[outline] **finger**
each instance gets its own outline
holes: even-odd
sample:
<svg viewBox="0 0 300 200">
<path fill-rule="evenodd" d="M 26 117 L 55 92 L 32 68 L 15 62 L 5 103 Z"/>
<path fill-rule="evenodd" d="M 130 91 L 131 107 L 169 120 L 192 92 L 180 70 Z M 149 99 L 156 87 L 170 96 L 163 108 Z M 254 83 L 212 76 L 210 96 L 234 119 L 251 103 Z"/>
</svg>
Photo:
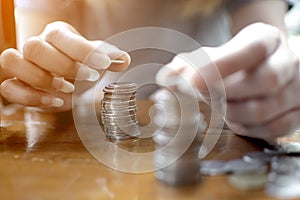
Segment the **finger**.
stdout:
<svg viewBox="0 0 300 200">
<path fill-rule="evenodd" d="M 278 137 L 279 137 L 293 133 L 296 130 L 300 128 L 299 124 L 300 112 L 300 108 L 295 109 L 283 114 L 283 115 L 266 124 L 255 126 L 244 126 L 244 128 L 248 131 L 242 135 L 253 137 L 260 138 L 271 142 Z"/>
<path fill-rule="evenodd" d="M 269 132 L 268 133 L 266 127 L 262 126 L 248 126 L 248 127 L 241 124 L 229 121 L 226 121 L 226 123 L 231 130 L 236 134 L 242 136 L 246 136 L 246 137 L 262 139 L 270 143 L 271 144 L 273 144 L 274 140 L 278 137 L 277 135 Z"/>
<path fill-rule="evenodd" d="M 226 119 L 226 124 L 234 133 L 239 135 L 246 136 L 250 137 L 248 130 L 241 124 L 237 123 L 227 120 Z M 252 135 L 252 137 L 255 137 L 255 135 Z"/>
<path fill-rule="evenodd" d="M 198 65 L 198 73 L 195 73 L 192 78 L 196 85 L 200 90 L 205 90 L 212 85 L 221 78 L 227 77 L 229 75 L 241 70 L 252 70 L 273 52 L 274 52 L 278 45 L 280 40 L 280 35 L 279 31 L 275 28 L 271 26 L 262 24 L 255 24 L 249 26 L 245 28 L 231 40 L 223 46 L 216 48 L 206 48 L 204 49 L 208 54 L 214 62 L 204 65 Z"/>
<path fill-rule="evenodd" d="M 66 93 L 70 93 L 74 91 L 74 85 L 69 82 L 64 80 L 63 78 L 55 77 L 50 73 L 40 68 L 31 62 L 23 58 L 22 54 L 18 51 L 14 49 L 6 49 L 1 55 L 1 67 L 6 71 L 26 83 L 34 87 L 45 90 L 56 91 L 60 91 Z"/>
<path fill-rule="evenodd" d="M 80 64 L 70 58 L 45 41 L 38 37 L 32 37 L 26 41 L 23 47 L 23 54 L 26 59 L 34 63 L 38 66 L 49 72 L 55 73 L 56 75 L 71 79 L 75 79 L 76 78 L 81 80 L 85 80 L 94 81 L 98 79 L 100 75 L 97 71 Z"/>
<path fill-rule="evenodd" d="M 299 78 L 292 82 L 281 90 L 281 92 L 275 95 L 269 96 L 270 97 L 252 99 L 245 101 L 228 101 L 227 105 L 227 109 L 226 118 L 231 121 L 248 125 L 254 125 L 263 124 L 273 120 L 273 119 L 286 112 L 300 106 L 298 91 L 300 90 Z"/>
<path fill-rule="evenodd" d="M 189 64 L 183 59 L 182 59 L 180 55 L 176 55 L 171 62 L 160 69 L 157 73 L 155 79 L 156 77 L 156 82 L 160 85 L 167 87 L 170 86 L 175 86 L 177 81 L 177 77 L 185 70 L 188 68 L 186 66 Z"/>
<path fill-rule="evenodd" d="M 259 97 L 263 96 L 276 94 L 284 86 L 290 82 L 298 76 L 299 76 L 299 59 L 290 51 L 286 47 L 281 47 L 271 56 L 254 70 L 250 72 L 245 71 L 241 71 L 229 76 L 224 79 L 224 83 L 226 90 L 226 94 L 228 99 L 237 100 Z"/>
<path fill-rule="evenodd" d="M 185 58 L 189 53 L 181 53 L 174 57 L 172 61 L 161 69 L 160 69 L 156 75 L 155 80 L 156 78 L 156 83 L 164 87 L 166 87 L 172 90 L 174 89 L 179 91 L 182 93 L 187 95 L 196 97 L 200 99 L 203 99 L 203 97 L 190 81 L 190 80 L 186 78 L 185 74 L 191 74 L 195 73 L 195 71 L 193 67 L 189 67 L 189 64 Z"/>
<path fill-rule="evenodd" d="M 64 23 L 58 22 L 59 26 L 55 23 L 49 24 L 44 31 L 41 36 L 45 38 L 45 40 L 71 58 L 90 67 L 97 69 L 105 69 L 110 66 L 111 62 L 111 58 L 107 56 L 108 53 L 117 52 L 120 58 L 123 54 L 127 54 L 122 58 L 126 59 L 126 63 L 130 62 L 128 54 L 120 50 L 112 45 L 108 45 L 104 42 L 94 42 L 86 40 L 85 38 L 76 33 L 72 30 L 70 30 L 69 25 L 65 25 Z M 112 58 L 113 59 L 117 58 Z"/>
<path fill-rule="evenodd" d="M 277 29 L 271 26 L 262 24 L 254 24 L 244 29 L 230 41 L 221 47 L 213 48 L 204 47 L 187 54 L 183 54 L 176 56 L 181 58 L 184 62 L 180 62 L 176 65 L 173 61 L 166 66 L 172 70 L 166 70 L 164 66 L 158 73 L 157 79 L 161 80 L 172 77 L 172 72 L 179 68 L 184 68 L 183 73 L 180 74 L 187 82 L 196 87 L 201 91 L 205 91 L 216 86 L 216 83 L 220 83 L 224 77 L 226 77 L 236 72 L 243 70 L 249 70 L 256 67 L 273 52 L 274 52 L 278 45 L 280 40 L 280 35 Z"/>
<path fill-rule="evenodd" d="M 45 92 L 39 91 L 27 86 L 20 81 L 16 79 L 9 79 L 4 81 L 1 85 L 1 93 L 8 101 L 26 106 L 37 107 L 62 107 L 64 103 L 63 99 L 55 97 Z"/>
</svg>

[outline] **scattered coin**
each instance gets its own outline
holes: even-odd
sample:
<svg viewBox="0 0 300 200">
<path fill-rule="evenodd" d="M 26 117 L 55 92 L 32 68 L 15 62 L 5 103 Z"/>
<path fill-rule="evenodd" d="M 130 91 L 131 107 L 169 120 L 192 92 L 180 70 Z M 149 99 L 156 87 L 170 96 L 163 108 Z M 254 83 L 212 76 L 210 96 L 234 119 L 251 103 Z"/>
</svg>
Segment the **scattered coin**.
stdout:
<svg viewBox="0 0 300 200">
<path fill-rule="evenodd" d="M 273 149 L 269 148 L 264 148 L 263 151 L 264 153 L 272 155 L 272 156 L 281 155 L 285 154 L 283 151 L 277 148 L 271 148 Z"/>
<path fill-rule="evenodd" d="M 242 173 L 259 172 L 265 172 L 267 168 L 266 164 L 258 163 L 255 162 L 250 164 L 246 162 L 241 159 L 235 159 L 233 160 L 227 161 L 224 166 L 225 170 L 231 173 Z"/>
<path fill-rule="evenodd" d="M 300 198 L 300 142 L 285 141 L 275 145 L 277 146 L 266 145 L 263 151 L 256 151 L 247 153 L 240 159 L 235 159 L 227 161 L 215 160 L 206 160 L 200 161 L 197 157 L 197 152 L 199 141 L 195 142 L 179 159 L 167 166 L 159 169 L 155 173 L 156 178 L 161 181 L 171 185 L 184 185 L 194 183 L 201 179 L 201 175 L 213 176 L 229 174 L 227 178 L 230 185 L 240 190 L 248 191 L 258 189 L 264 189 L 267 194 L 273 197 L 285 199 Z M 168 144 L 176 135 L 177 127 L 181 119 L 177 101 L 172 94 L 164 90 L 154 96 L 156 112 L 156 116 L 154 116 L 154 123 L 161 128 L 152 138 L 160 147 Z M 179 146 L 175 146 L 154 156 L 154 165 L 157 166 L 163 165 L 169 162 L 169 160 L 175 156 L 180 145 L 178 142 Z M 201 116 L 198 115 L 198 111 L 192 110 L 187 110 L 188 115 L 184 118 L 183 123 L 186 126 L 192 119 L 203 122 L 201 125 L 206 126 Z M 189 106 L 188 99 L 183 103 Z"/>
<path fill-rule="evenodd" d="M 266 184 L 268 182 L 267 173 L 263 172 L 255 172 L 251 173 L 234 173 L 228 176 L 228 182 L 234 187 L 241 190 L 254 190 L 263 188 Z"/>
<path fill-rule="evenodd" d="M 290 173 L 281 174 L 274 172 L 270 172 L 268 176 L 268 179 L 270 183 L 275 185 L 278 186 L 285 186 L 293 184 L 300 184 L 300 177 L 299 173 L 295 170 L 295 171 L 288 172 Z"/>
<path fill-rule="evenodd" d="M 288 173 L 293 171 L 300 167 L 300 157 L 295 157 L 281 156 L 277 156 L 273 158 L 272 157 L 271 163 L 271 167 L 272 171 L 279 173 Z"/>
<path fill-rule="evenodd" d="M 298 142 L 286 142 L 288 143 L 284 143 L 280 144 L 280 146 L 282 150 L 283 151 L 290 154 L 300 154 L 300 143 Z"/>
<path fill-rule="evenodd" d="M 266 152 L 257 151 L 253 151 L 255 152 L 251 152 L 247 153 L 243 156 L 243 160 L 246 162 L 251 163 L 260 163 L 264 164 L 270 162 L 273 156 L 273 155 L 265 153 Z"/>
<path fill-rule="evenodd" d="M 229 171 L 226 171 L 225 167 L 225 163 L 224 161 L 216 160 L 203 160 L 205 161 L 201 161 L 200 172 L 203 175 L 208 175 L 213 176 L 226 174 Z"/>
<path fill-rule="evenodd" d="M 266 186 L 266 190 L 265 190 L 268 195 L 271 196 L 282 199 L 291 199 L 300 198 L 300 181 L 299 183 L 293 184 L 281 185 L 279 186 L 275 184 L 271 183 L 270 183 Z"/>
</svg>

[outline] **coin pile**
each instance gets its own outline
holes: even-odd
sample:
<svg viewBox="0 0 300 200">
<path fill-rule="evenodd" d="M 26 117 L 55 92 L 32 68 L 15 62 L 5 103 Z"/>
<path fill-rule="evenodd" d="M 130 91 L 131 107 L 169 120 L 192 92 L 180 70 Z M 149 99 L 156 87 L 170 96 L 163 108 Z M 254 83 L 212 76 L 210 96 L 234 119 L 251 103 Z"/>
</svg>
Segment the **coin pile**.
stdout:
<svg viewBox="0 0 300 200">
<path fill-rule="evenodd" d="M 195 183 L 201 180 L 201 177 L 199 171 L 200 164 L 198 154 L 201 143 L 201 134 L 207 125 L 202 114 L 196 109 L 192 105 L 191 97 L 180 94 L 175 94 L 167 90 L 161 89 L 153 97 L 156 113 L 153 119 L 154 123 L 159 127 L 153 136 L 153 140 L 156 142 L 157 148 L 154 154 L 154 167 L 157 169 L 154 174 L 157 179 L 169 185 L 178 186 Z M 192 134 L 192 130 L 198 132 L 197 136 L 189 141 L 189 134 Z"/>
<path fill-rule="evenodd" d="M 271 170 L 268 176 L 269 180 L 269 181 L 266 188 L 266 193 L 271 196 L 273 196 L 279 198 L 287 199 L 296 198 L 300 198 L 300 157 L 290 156 L 289 157 L 281 155 L 282 156 L 277 156 L 272 159 L 271 164 Z"/>
<path fill-rule="evenodd" d="M 104 94 L 104 98 L 101 102 L 101 120 L 104 127 L 104 131 L 107 137 L 108 138 L 114 140 L 121 140 L 129 138 L 138 136 L 140 133 L 138 126 L 138 122 L 136 118 L 136 113 L 137 109 L 136 102 L 136 93 L 137 87 L 135 83 L 125 82 L 119 82 L 115 83 L 111 83 L 105 86 L 104 91 L 103 89 Z"/>
<path fill-rule="evenodd" d="M 265 148 L 264 151 L 260 151 L 250 152 L 246 154 L 240 159 L 236 159 L 227 161 L 211 160 L 202 161 L 201 164 L 200 171 L 202 175 L 207 175 L 212 176 L 228 174 L 228 182 L 236 188 L 243 190 L 248 190 L 264 188 L 266 193 L 267 194 L 274 197 L 283 199 L 300 198 L 300 148 L 296 148 L 295 142 L 291 142 L 291 146 L 285 142 L 284 146 L 280 146 L 276 149 L 269 149 Z M 288 151 L 284 150 L 288 149 Z"/>
</svg>

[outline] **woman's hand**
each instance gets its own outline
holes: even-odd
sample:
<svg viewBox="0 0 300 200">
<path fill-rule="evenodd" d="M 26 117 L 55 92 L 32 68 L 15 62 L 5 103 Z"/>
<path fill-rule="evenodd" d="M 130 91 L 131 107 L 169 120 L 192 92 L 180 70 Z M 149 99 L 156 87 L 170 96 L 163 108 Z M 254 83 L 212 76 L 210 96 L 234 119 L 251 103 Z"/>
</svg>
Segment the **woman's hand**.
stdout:
<svg viewBox="0 0 300 200">
<path fill-rule="evenodd" d="M 179 76 L 182 77 L 202 94 L 206 100 L 217 98 L 221 87 L 225 89 L 227 109 L 225 119 L 229 127 L 235 132 L 242 135 L 259 138 L 270 141 L 279 136 L 287 134 L 300 127 L 300 89 L 299 66 L 299 58 L 290 51 L 288 47 L 285 39 L 280 33 L 278 29 L 272 26 L 260 23 L 256 23 L 245 28 L 236 35 L 232 40 L 220 47 L 212 48 L 205 47 L 190 53 L 179 55 L 170 63 L 157 74 L 157 82 L 165 86 L 172 79 Z M 198 62 L 200 54 L 204 50 L 209 56 L 212 62 Z M 182 86 L 181 82 L 177 81 L 176 86 L 183 92 L 188 93 L 187 88 Z M 188 63 L 197 63 L 195 68 Z"/>
<path fill-rule="evenodd" d="M 8 72 L 13 78 L 4 80 L 1 85 L 1 95 L 10 102 L 32 107 L 37 107 L 49 111 L 63 111 L 70 110 L 72 106 L 71 97 L 74 89 L 73 80 L 80 80 L 93 82 L 99 79 L 100 76 L 99 71 L 106 69 L 117 71 L 124 69 L 129 65 L 130 61 L 129 55 L 112 45 L 99 41 L 90 41 L 81 36 L 71 25 L 63 22 L 55 22 L 46 26 L 42 34 L 31 38 L 26 41 L 23 47 L 23 52 L 13 49 L 8 49 L 1 53 L 1 67 L 4 72 Z M 119 59 L 124 60 L 124 64 L 112 64 L 110 59 Z"/>
</svg>

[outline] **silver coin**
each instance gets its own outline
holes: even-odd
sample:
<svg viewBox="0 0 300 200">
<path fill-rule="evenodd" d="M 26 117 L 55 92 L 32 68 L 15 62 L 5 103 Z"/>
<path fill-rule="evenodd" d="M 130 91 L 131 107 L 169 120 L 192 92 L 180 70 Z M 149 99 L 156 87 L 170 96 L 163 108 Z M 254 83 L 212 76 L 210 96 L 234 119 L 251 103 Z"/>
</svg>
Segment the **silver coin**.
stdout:
<svg viewBox="0 0 300 200">
<path fill-rule="evenodd" d="M 112 83 L 108 83 L 110 84 L 106 85 L 105 89 L 123 89 L 127 90 L 131 88 L 135 89 L 137 87 L 135 83 L 129 82 L 114 82 Z"/>
<path fill-rule="evenodd" d="M 110 100 L 108 101 L 102 100 L 102 105 L 100 105 L 104 108 L 113 109 L 118 109 L 122 108 L 126 106 L 127 107 L 136 107 L 136 100 L 126 101 L 119 101 L 121 102 L 115 101 Z"/>
<path fill-rule="evenodd" d="M 101 113 L 106 114 L 108 116 L 115 117 L 124 116 L 131 115 L 135 114 L 137 110 L 136 108 L 132 109 L 127 107 L 128 108 L 118 109 L 102 109 Z"/>
<path fill-rule="evenodd" d="M 110 87 L 110 85 L 108 85 L 104 88 L 104 92 L 108 93 L 108 94 L 112 93 L 118 95 L 130 93 L 134 93 L 136 89 L 136 87 L 128 87 L 124 86 L 120 87 Z M 123 83 L 118 83 L 115 85 L 121 84 Z"/>
<path fill-rule="evenodd" d="M 265 164 L 259 163 L 255 163 L 255 162 L 250 164 L 240 159 L 235 159 L 226 162 L 224 167 L 227 172 L 234 173 L 242 173 L 259 172 L 263 171 L 262 172 L 266 171 L 267 167 Z"/>
<path fill-rule="evenodd" d="M 247 153 L 243 156 L 243 160 L 246 162 L 251 163 L 264 163 L 262 164 L 270 162 L 273 156 L 274 155 L 269 154 L 259 151 L 256 151 Z"/>
<path fill-rule="evenodd" d="M 284 143 L 280 144 L 280 146 L 282 150 L 283 151 L 287 153 L 300 154 L 300 143 L 298 142 L 287 142 L 289 143 Z"/>
<path fill-rule="evenodd" d="M 135 119 L 136 117 L 136 112 L 121 112 L 119 113 L 115 111 L 113 112 L 105 111 L 104 110 L 101 114 L 102 117 L 110 119 L 115 119 L 130 118 Z"/>
<path fill-rule="evenodd" d="M 105 99 L 105 97 L 102 101 L 103 105 L 112 106 L 119 106 L 132 105 L 130 106 L 135 105 L 136 101 L 136 99 L 125 100 L 119 101 L 113 101 L 110 99 Z"/>
<path fill-rule="evenodd" d="M 134 97 L 136 94 L 135 92 L 131 91 L 116 91 L 116 90 L 111 93 L 107 91 L 103 90 L 105 92 L 106 96 L 105 95 L 104 100 L 109 100 L 122 101 L 126 101 L 134 99 Z"/>
<path fill-rule="evenodd" d="M 133 125 L 137 126 L 138 124 L 138 122 L 133 120 L 122 121 L 120 120 L 115 120 L 111 121 L 103 120 L 103 123 L 107 124 L 105 126 L 109 127 L 110 126 L 117 126 L 115 127 L 122 126 L 129 126 Z"/>
<path fill-rule="evenodd" d="M 105 131 L 106 130 L 110 132 L 116 132 L 121 131 L 125 133 L 129 133 L 133 131 L 137 131 L 138 129 L 138 128 L 131 126 L 133 127 L 121 127 L 123 126 L 115 128 L 113 127 L 105 127 Z"/>
<path fill-rule="evenodd" d="M 264 188 L 268 181 L 267 174 L 264 172 L 254 172 L 250 173 L 234 173 L 228 176 L 228 182 L 234 187 L 241 190 L 255 190 L 259 189 Z"/>
<path fill-rule="evenodd" d="M 293 171 L 285 174 L 281 174 L 274 172 L 270 172 L 268 176 L 268 178 L 269 182 L 277 186 L 284 186 L 294 184 L 300 184 L 300 174 L 295 171 Z"/>
<path fill-rule="evenodd" d="M 279 173 L 288 173 L 293 171 L 300 167 L 300 157 L 293 157 L 283 156 L 280 156 L 272 158 L 271 163 L 271 167 L 272 171 Z"/>
<path fill-rule="evenodd" d="M 200 166 L 200 173 L 203 175 L 208 175 L 213 176 L 226 174 L 228 172 L 225 168 L 225 163 L 224 161 L 216 160 L 202 160 Z"/>
<path fill-rule="evenodd" d="M 140 132 L 137 130 L 106 130 L 110 135 L 115 134 L 115 135 L 119 135 L 123 134 L 126 135 L 137 136 Z"/>
<path fill-rule="evenodd" d="M 114 117 L 106 116 L 102 116 L 103 118 L 102 122 L 103 121 L 105 123 L 122 123 L 122 121 L 125 125 L 127 121 L 127 124 L 136 123 L 137 123 L 137 119 L 133 116 L 132 115 L 130 116 Z"/>
<path fill-rule="evenodd" d="M 116 112 L 121 111 L 119 112 L 124 111 L 135 111 L 136 113 L 137 109 L 138 108 L 129 105 L 125 106 L 121 105 L 122 106 L 118 105 L 120 107 L 114 107 L 110 105 L 112 107 L 105 106 L 107 107 L 102 107 L 101 110 L 101 112 L 105 112 L 103 113 L 110 112 L 114 112 L 114 111 Z"/>
<path fill-rule="evenodd" d="M 281 150 L 279 149 L 275 149 L 265 148 L 263 150 L 264 153 L 269 154 L 275 156 L 282 155 L 285 153 Z"/>
<path fill-rule="evenodd" d="M 105 129 L 112 131 L 119 130 L 121 130 L 125 132 L 126 131 L 131 131 L 138 130 L 138 126 L 135 124 L 131 124 L 133 125 L 122 125 L 124 126 L 120 125 L 109 125 L 105 126 Z"/>
<path fill-rule="evenodd" d="M 269 183 L 266 188 L 265 191 L 268 195 L 276 198 L 285 199 L 291 199 L 300 198 L 300 184 L 292 184 L 281 186 L 276 185 L 271 183 Z"/>
<path fill-rule="evenodd" d="M 105 122 L 107 126 L 125 126 L 134 125 L 138 125 L 138 121 L 131 119 L 116 119 L 110 120 L 106 119 L 102 121 Z"/>
<path fill-rule="evenodd" d="M 131 103 L 124 101 L 120 101 L 120 102 L 112 100 L 109 100 L 112 102 L 107 103 L 109 102 L 102 101 L 101 104 L 102 109 L 108 110 L 113 109 L 119 110 L 120 109 L 128 107 L 130 108 L 133 107 L 135 108 L 136 106 L 136 101 L 130 102 Z"/>
<path fill-rule="evenodd" d="M 123 135 L 125 140 L 126 139 L 129 137 L 138 137 L 140 133 L 140 131 L 138 130 L 127 132 L 120 130 L 116 130 L 114 131 L 110 130 L 106 130 L 107 132 L 106 131 L 106 136 L 110 138 L 111 139 L 122 139 L 122 137 Z"/>
<path fill-rule="evenodd" d="M 104 122 L 105 120 L 108 121 L 115 121 L 130 120 L 136 120 L 135 114 L 126 115 L 118 116 L 110 115 L 112 114 L 107 115 L 103 113 L 102 115 L 101 113 L 101 117 L 103 117 Z"/>
</svg>

